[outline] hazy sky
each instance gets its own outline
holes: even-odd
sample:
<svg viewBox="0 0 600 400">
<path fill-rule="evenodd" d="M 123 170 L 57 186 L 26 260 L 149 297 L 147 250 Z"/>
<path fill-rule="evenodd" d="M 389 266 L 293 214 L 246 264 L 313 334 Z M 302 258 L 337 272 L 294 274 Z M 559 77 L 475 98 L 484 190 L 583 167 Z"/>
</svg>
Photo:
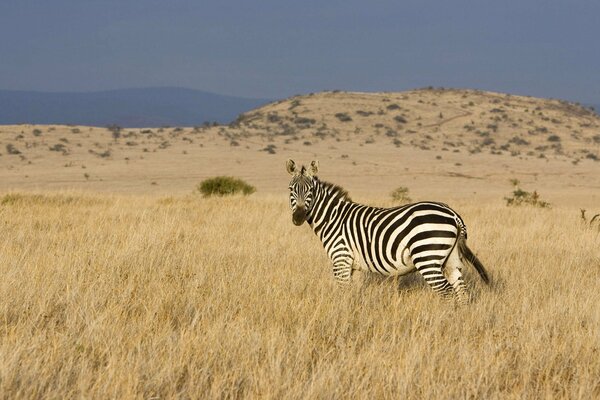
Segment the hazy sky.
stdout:
<svg viewBox="0 0 600 400">
<path fill-rule="evenodd" d="M 235 95 L 276 98 L 327 89 L 370 91 L 393 91 L 425 86 L 466 87 L 538 96 L 563 98 L 588 103 L 600 103 L 600 0 L 441 1 L 273 0 L 264 1 L 140 0 L 2 0 L 0 4 L 0 89 L 59 91 L 81 91 L 153 86 L 178 86 Z"/>
</svg>

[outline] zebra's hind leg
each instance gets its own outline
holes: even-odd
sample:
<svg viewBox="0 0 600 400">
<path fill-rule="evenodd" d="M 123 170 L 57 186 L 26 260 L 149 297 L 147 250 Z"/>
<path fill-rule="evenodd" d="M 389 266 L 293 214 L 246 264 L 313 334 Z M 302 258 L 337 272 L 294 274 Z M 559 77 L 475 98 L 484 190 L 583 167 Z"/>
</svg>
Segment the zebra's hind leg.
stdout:
<svg viewBox="0 0 600 400">
<path fill-rule="evenodd" d="M 459 302 L 459 303 L 464 304 L 468 303 L 470 299 L 470 296 L 462 276 L 462 269 L 464 264 L 462 262 L 459 255 L 458 249 L 455 247 L 448 257 L 444 267 L 444 273 L 449 283 L 451 284 Z"/>
<path fill-rule="evenodd" d="M 423 277 L 427 283 L 435 292 L 440 294 L 444 297 L 451 297 L 455 294 L 452 286 L 444 275 L 442 269 L 442 262 L 441 261 L 431 262 L 427 264 L 418 266 L 417 270 Z"/>
</svg>

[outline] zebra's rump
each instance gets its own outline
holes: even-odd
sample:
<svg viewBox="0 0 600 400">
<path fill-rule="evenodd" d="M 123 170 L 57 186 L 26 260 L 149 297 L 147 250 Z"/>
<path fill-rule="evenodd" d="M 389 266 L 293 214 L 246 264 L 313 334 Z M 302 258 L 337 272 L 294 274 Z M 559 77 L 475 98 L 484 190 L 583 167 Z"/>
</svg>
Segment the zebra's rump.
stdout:
<svg viewBox="0 0 600 400">
<path fill-rule="evenodd" d="M 404 274 L 433 262 L 443 263 L 454 247 L 459 233 L 464 224 L 458 214 L 444 204 L 432 202 L 422 202 L 395 208 L 383 209 L 362 208 L 354 217 L 354 223 L 346 226 L 354 229 L 346 233 L 352 238 L 352 248 L 360 255 L 368 269 L 386 275 L 400 275 Z"/>
</svg>

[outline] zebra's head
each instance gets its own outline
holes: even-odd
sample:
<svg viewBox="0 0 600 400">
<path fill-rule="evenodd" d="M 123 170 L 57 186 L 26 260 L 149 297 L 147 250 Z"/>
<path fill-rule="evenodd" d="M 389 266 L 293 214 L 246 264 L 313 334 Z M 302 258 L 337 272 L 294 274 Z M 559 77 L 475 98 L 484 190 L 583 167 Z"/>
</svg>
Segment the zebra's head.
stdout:
<svg viewBox="0 0 600 400">
<path fill-rule="evenodd" d="M 289 185 L 290 195 L 290 206 L 292 210 L 292 220 L 294 224 L 298 226 L 303 224 L 306 220 L 312 208 L 312 202 L 314 197 L 313 190 L 315 183 L 314 178 L 318 171 L 318 162 L 313 160 L 309 168 L 303 166 L 298 168 L 293 160 L 289 159 L 286 163 L 287 172 L 292 175 L 292 179 Z"/>
</svg>

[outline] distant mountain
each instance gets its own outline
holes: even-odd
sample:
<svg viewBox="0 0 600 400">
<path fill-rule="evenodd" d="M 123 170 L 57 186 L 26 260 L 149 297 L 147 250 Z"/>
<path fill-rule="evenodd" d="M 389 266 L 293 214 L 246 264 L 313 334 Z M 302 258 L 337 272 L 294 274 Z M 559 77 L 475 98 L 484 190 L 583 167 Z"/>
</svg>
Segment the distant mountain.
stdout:
<svg viewBox="0 0 600 400">
<path fill-rule="evenodd" d="M 203 91 L 179 88 L 164 87 L 114 90 L 93 92 L 45 92 L 0 90 L 0 124 L 17 124 L 21 123 L 40 124 L 65 124 L 103 126 L 115 124 L 125 127 L 169 126 L 194 126 L 210 121 L 226 123 L 235 119 L 237 115 L 268 103 L 271 100 L 225 96 Z"/>
</svg>

